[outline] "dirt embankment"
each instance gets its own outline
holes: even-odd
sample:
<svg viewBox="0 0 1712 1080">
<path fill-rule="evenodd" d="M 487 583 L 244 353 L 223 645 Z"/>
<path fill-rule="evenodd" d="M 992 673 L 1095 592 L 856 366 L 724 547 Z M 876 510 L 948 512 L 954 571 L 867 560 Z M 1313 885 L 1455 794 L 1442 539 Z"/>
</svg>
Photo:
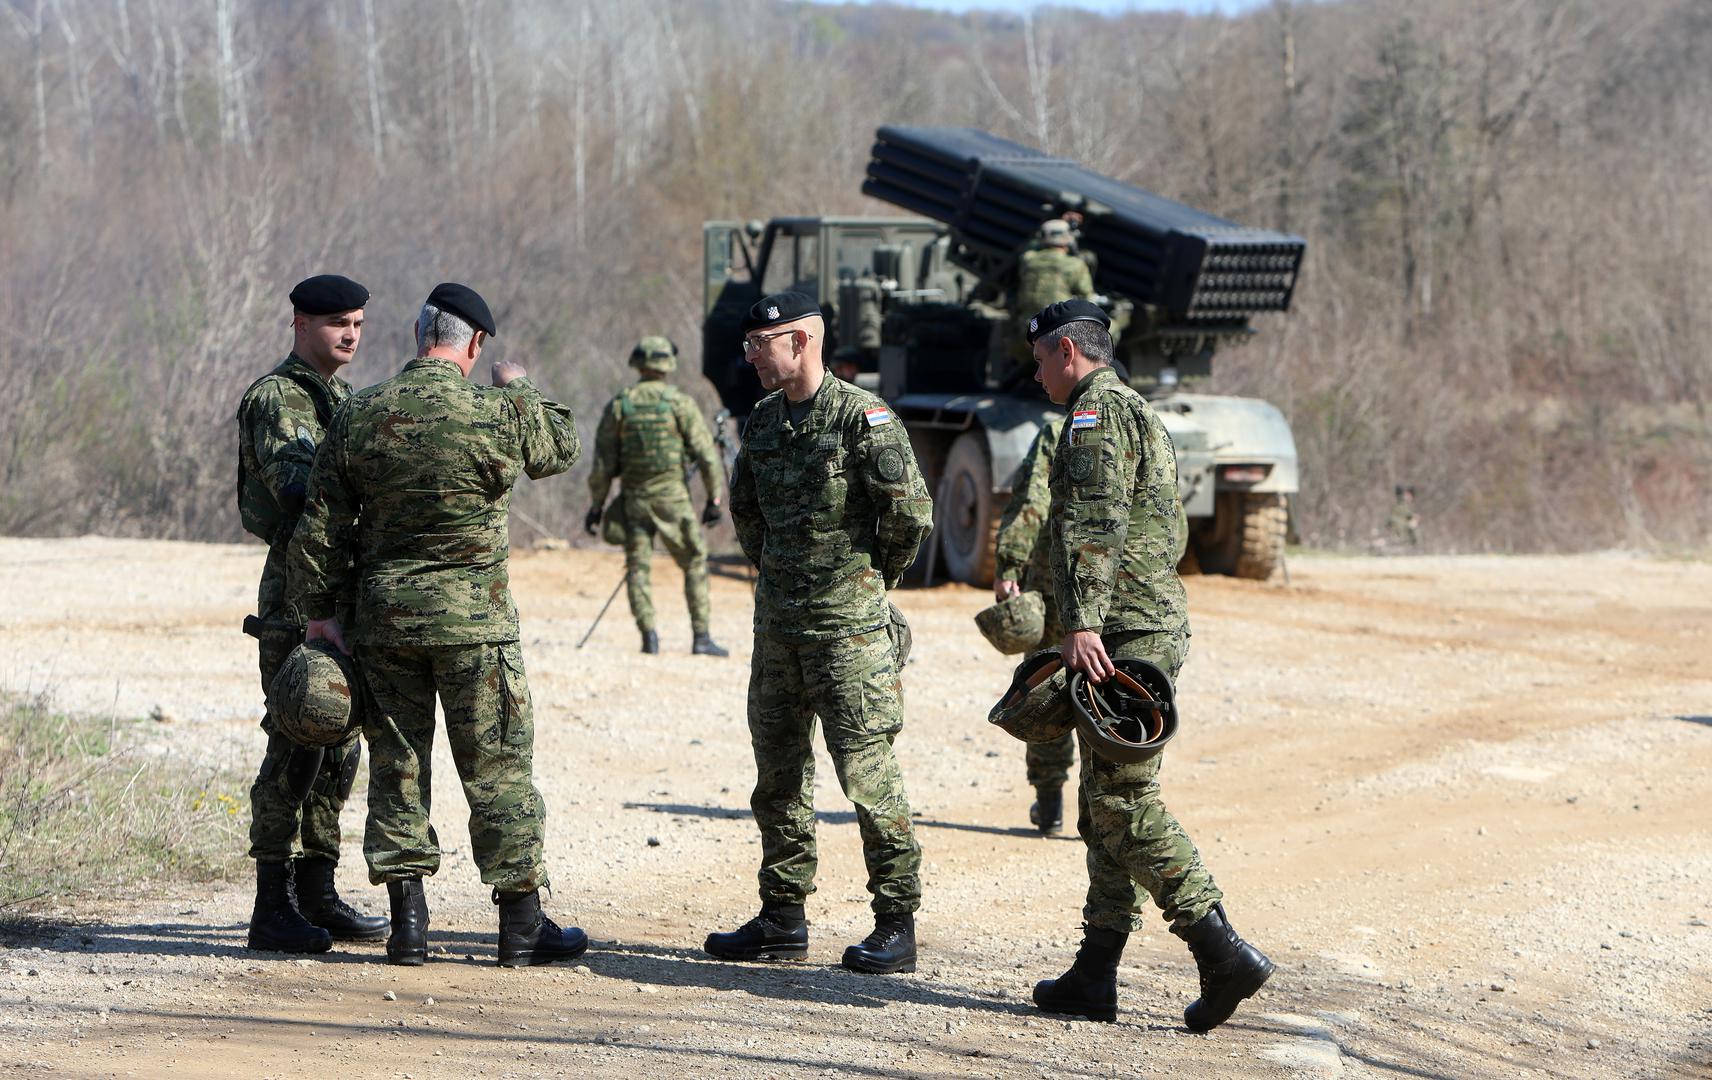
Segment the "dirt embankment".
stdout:
<svg viewBox="0 0 1712 1080">
<path fill-rule="evenodd" d="M 663 559 L 654 573 L 666 655 L 642 658 L 621 600 L 584 650 L 573 647 L 621 571 L 607 551 L 520 554 L 514 574 L 537 718 L 536 776 L 549 804 L 550 911 L 588 929 L 595 944 L 579 967 L 503 973 L 492 964 L 494 912 L 469 860 L 463 800 L 442 741 L 434 813 L 447 858 L 431 887 L 433 962 L 419 970 L 386 967 L 378 946 L 342 947 L 320 960 L 292 960 L 244 951 L 248 883 L 138 897 L 95 893 L 58 913 L 64 928 L 0 947 L 0 1063 L 28 1075 L 654 1076 L 658 1075 L 1655 1077 L 1712 1075 L 1712 850 L 1703 802 L 1712 764 L 1712 566 L 1635 558 L 1297 559 L 1288 586 L 1195 578 L 1189 584 L 1195 638 L 1180 685 L 1186 721 L 1163 770 L 1164 792 L 1226 891 L 1232 921 L 1279 963 L 1277 976 L 1228 1026 L 1202 1038 L 1181 1029 L 1180 1009 L 1197 992 L 1191 958 L 1159 923 L 1130 940 L 1117 1025 L 1070 1024 L 1033 1011 L 1029 988 L 1066 967 L 1077 941 L 1083 874 L 1080 843 L 1030 833 L 1020 748 L 983 721 L 1009 666 L 982 643 L 969 619 L 987 598 L 961 586 L 902 593 L 918 656 L 905 675 L 909 722 L 898 744 L 926 857 L 919 972 L 862 978 L 835 966 L 869 924 L 856 828 L 824 756 L 816 777 L 823 860 L 807 964 L 745 967 L 707 960 L 700 939 L 752 914 L 757 840 L 746 807 L 753 771 L 744 720 L 750 599 L 741 577 L 715 578 L 715 634 L 734 649 L 729 661 L 691 657 L 674 572 Z M 253 650 L 237 630 L 260 567 L 258 547 L 85 540 L 0 542 L 0 687 L 51 689 L 62 706 L 139 718 L 158 706 L 171 719 L 148 732 L 164 749 L 252 766 L 259 749 Z M 341 887 L 362 907 L 385 909 L 361 868 L 362 795 L 350 806 Z"/>
</svg>

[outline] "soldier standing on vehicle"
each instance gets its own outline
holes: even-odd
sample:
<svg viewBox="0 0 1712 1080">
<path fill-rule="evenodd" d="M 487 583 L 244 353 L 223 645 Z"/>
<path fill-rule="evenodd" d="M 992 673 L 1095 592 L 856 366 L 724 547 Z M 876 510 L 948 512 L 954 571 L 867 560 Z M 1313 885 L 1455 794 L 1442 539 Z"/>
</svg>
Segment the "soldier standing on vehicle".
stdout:
<svg viewBox="0 0 1712 1080">
<path fill-rule="evenodd" d="M 692 625 L 694 654 L 723 657 L 729 654 L 711 639 L 706 546 L 701 527 L 718 522 L 725 496 L 724 470 L 711 436 L 693 400 L 664 380 L 676 369 L 677 346 L 663 336 L 644 337 L 631 353 L 630 364 L 641 372 L 640 382 L 614 397 L 602 413 L 597 430 L 594 462 L 589 478 L 591 502 L 584 524 L 591 536 L 599 530 L 605 501 L 614 477 L 621 480 L 621 495 L 615 511 L 622 518 L 626 563 L 627 597 L 642 640 L 641 652 L 656 655 L 659 651 L 650 581 L 654 537 L 658 536 L 683 573 L 685 597 Z M 698 523 L 687 482 L 686 458 L 700 470 L 707 499 Z"/>
<path fill-rule="evenodd" d="M 1145 400 L 1113 372 L 1109 316 L 1091 302 L 1072 300 L 1048 306 L 1030 321 L 1028 337 L 1037 365 L 1036 378 L 1069 415 L 1052 467 L 1049 555 L 1061 623 L 1067 630 L 1060 649 L 1064 664 L 1097 683 L 1113 675 L 1112 657 L 1147 659 L 1175 678 L 1187 650 L 1189 633 L 1185 594 L 1176 570 L 1182 528 L 1174 452 L 1167 432 Z M 1118 764 L 1093 753 L 1082 743 L 1078 830 L 1087 846 L 1090 883 L 1084 911 L 1085 938 L 1068 973 L 1036 985 L 1033 998 L 1042 1009 L 1108 1021 L 1115 1019 L 1117 967 L 1129 933 L 1140 928 L 1140 889 L 1145 889 L 1192 952 L 1199 969 L 1201 996 L 1184 1011 L 1188 1028 L 1204 1032 L 1226 1021 L 1241 1001 L 1255 993 L 1273 971 L 1271 961 L 1239 937 L 1226 919 L 1220 892 L 1190 839 L 1159 798 L 1159 755 L 1137 764 Z"/>
<path fill-rule="evenodd" d="M 914 912 L 920 907 L 920 853 L 893 744 L 903 722 L 898 666 L 889 629 L 887 590 L 896 587 L 932 525 L 931 504 L 904 429 L 878 397 L 826 374 L 822 358 L 824 319 L 811 296 L 787 292 L 765 297 L 751 308 L 742 324 L 745 355 L 770 395 L 758 403 L 748 423 L 732 479 L 731 515 L 745 555 L 759 567 L 748 717 L 758 776 L 750 804 L 761 833 L 760 914 L 736 931 L 709 935 L 704 948 L 719 959 L 752 960 L 804 956 L 809 945 L 804 902 L 813 889 L 816 866 L 812 733 L 817 714 L 842 788 L 856 808 L 876 926 L 868 938 L 844 951 L 842 965 L 854 971 L 881 974 L 915 970 Z"/>
<path fill-rule="evenodd" d="M 290 293 L 294 347 L 286 359 L 247 389 L 238 408 L 239 466 L 238 504 L 244 528 L 268 542 L 255 616 L 244 628 L 258 639 L 261 681 L 265 693 L 287 656 L 303 640 L 304 626 L 286 615 L 286 552 L 304 506 L 306 487 L 317 447 L 335 410 L 350 394 L 350 385 L 336 374 L 353 359 L 360 341 L 368 292 L 361 284 L 338 275 L 321 275 L 299 282 Z M 340 847 L 339 814 L 352 789 L 361 758 L 361 739 L 355 734 L 340 745 L 325 749 L 297 746 L 264 717 L 268 748 L 251 791 L 250 857 L 256 861 L 257 886 L 247 943 L 253 949 L 307 953 L 327 951 L 333 940 L 378 940 L 386 931 L 386 919 L 362 915 L 340 898 L 333 882 Z"/>
<path fill-rule="evenodd" d="M 995 599 L 999 602 L 1027 591 L 1041 593 L 1045 609 L 1045 629 L 1041 642 L 1054 646 L 1064 634 L 1059 620 L 1048 558 L 1048 531 L 1044 527 L 1050 507 L 1050 471 L 1064 421 L 1056 418 L 1045 423 L 1010 480 L 1011 498 L 1001 518 L 995 545 Z M 1075 734 L 1067 732 L 1062 738 L 1048 743 L 1029 743 L 1026 748 L 1027 782 L 1036 790 L 1036 800 L 1029 810 L 1029 821 L 1044 835 L 1062 831 L 1063 789 L 1075 760 Z"/>
<path fill-rule="evenodd" d="M 308 639 L 326 639 L 348 653 L 335 601 L 362 583 L 352 643 L 375 706 L 364 719 L 372 756 L 365 852 L 372 882 L 386 883 L 392 907 L 388 962 L 416 966 L 426 962 L 428 913 L 422 878 L 438 871 L 441 850 L 429 814 L 436 697 L 470 811 L 471 853 L 499 908 L 498 961 L 507 967 L 575 958 L 587 948 L 581 929 L 561 929 L 542 913 L 538 890 L 549 882 L 542 854 L 545 807 L 532 779 L 533 722 L 508 574 L 508 503 L 520 473 L 538 479 L 569 470 L 581 452 L 570 410 L 545 398 L 515 361 L 493 364 L 493 388 L 475 386 L 467 379 L 496 325 L 484 300 L 467 286 L 445 283 L 433 289 L 414 324 L 419 354 L 396 376 L 353 396 L 332 423 L 310 479 L 307 509 L 289 552 L 290 604 L 306 619 Z"/>
<path fill-rule="evenodd" d="M 1074 298 L 1089 298 L 1095 294 L 1088 264 L 1070 252 L 1074 239 L 1068 222 L 1057 218 L 1044 221 L 1040 227 L 1038 242 L 1020 255 L 1018 261 L 1016 301 L 1013 311 L 1015 332 L 1011 347 L 1019 370 L 1033 365 L 1026 346 L 1026 328 L 1029 317 L 1049 304 Z"/>
</svg>

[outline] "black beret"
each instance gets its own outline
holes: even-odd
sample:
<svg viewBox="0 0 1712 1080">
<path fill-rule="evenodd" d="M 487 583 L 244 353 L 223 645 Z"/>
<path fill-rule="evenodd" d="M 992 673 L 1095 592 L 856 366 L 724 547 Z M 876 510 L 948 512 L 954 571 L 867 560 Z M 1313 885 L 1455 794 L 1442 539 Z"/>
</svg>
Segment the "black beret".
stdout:
<svg viewBox="0 0 1712 1080">
<path fill-rule="evenodd" d="M 1076 298 L 1055 303 L 1047 306 L 1030 319 L 1027 330 L 1027 341 L 1031 346 L 1042 336 L 1073 322 L 1096 322 L 1104 329 L 1109 331 L 1111 323 L 1109 315 L 1097 305 L 1088 300 Z"/>
<path fill-rule="evenodd" d="M 305 279 L 292 288 L 289 298 L 296 312 L 313 315 L 326 315 L 361 309 L 367 304 L 370 294 L 364 286 L 342 275 L 324 274 Z"/>
<path fill-rule="evenodd" d="M 496 335 L 496 327 L 488 306 L 481 296 L 472 289 L 462 284 L 447 282 L 436 286 L 428 296 L 427 303 L 461 318 L 477 329 L 483 331 L 491 337 Z"/>
<path fill-rule="evenodd" d="M 811 297 L 801 292 L 787 291 L 763 297 L 750 308 L 741 325 L 741 334 L 746 335 L 755 330 L 796 321 L 806 317 L 822 314 L 817 302 Z"/>
</svg>

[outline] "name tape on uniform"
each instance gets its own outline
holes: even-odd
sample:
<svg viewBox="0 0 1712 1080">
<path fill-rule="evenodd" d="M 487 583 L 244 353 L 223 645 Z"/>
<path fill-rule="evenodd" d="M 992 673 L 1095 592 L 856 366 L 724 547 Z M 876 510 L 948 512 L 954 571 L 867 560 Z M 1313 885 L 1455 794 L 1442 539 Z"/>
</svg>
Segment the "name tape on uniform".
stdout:
<svg viewBox="0 0 1712 1080">
<path fill-rule="evenodd" d="M 876 407 L 865 410 L 865 414 L 868 426 L 872 428 L 891 422 L 892 416 L 887 407 Z"/>
<path fill-rule="evenodd" d="M 1072 428 L 1078 430 L 1096 428 L 1098 423 L 1098 414 L 1096 409 L 1079 409 L 1074 412 L 1072 418 Z"/>
</svg>

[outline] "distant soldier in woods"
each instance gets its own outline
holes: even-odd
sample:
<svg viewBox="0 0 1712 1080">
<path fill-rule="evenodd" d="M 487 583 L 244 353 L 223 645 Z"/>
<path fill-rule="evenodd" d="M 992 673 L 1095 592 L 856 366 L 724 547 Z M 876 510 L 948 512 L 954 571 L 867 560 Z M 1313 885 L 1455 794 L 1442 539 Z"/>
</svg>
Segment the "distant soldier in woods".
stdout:
<svg viewBox="0 0 1712 1080">
<path fill-rule="evenodd" d="M 1415 492 L 1413 486 L 1394 485 L 1394 504 L 1388 523 L 1391 544 L 1399 548 L 1417 549 L 1420 541 L 1419 520 L 1415 505 Z"/>
<path fill-rule="evenodd" d="M 302 513 L 312 462 L 336 407 L 348 397 L 352 388 L 337 373 L 354 358 L 361 336 L 368 293 L 359 283 L 338 275 L 321 275 L 299 282 L 291 292 L 293 348 L 287 358 L 246 390 L 238 407 L 239 451 L 238 504 L 244 528 L 268 542 L 255 616 L 244 628 L 258 639 L 261 681 L 265 693 L 289 653 L 303 640 L 304 626 L 286 613 L 286 552 Z M 290 952 L 324 952 L 333 940 L 376 940 L 385 934 L 386 919 L 362 915 L 339 898 L 333 880 L 340 847 L 339 814 L 350 793 L 362 755 L 359 735 L 329 749 L 298 747 L 264 717 L 268 739 L 263 761 L 251 791 L 250 857 L 256 861 L 257 885 L 248 938 L 250 948 Z M 353 595 L 343 592 L 330 598 L 337 604 Z"/>
<path fill-rule="evenodd" d="M 1113 371 L 1109 316 L 1088 301 L 1071 300 L 1046 307 L 1029 322 L 1028 338 L 1037 366 L 1036 378 L 1069 415 L 1051 466 L 1048 558 L 1064 635 L 1060 649 L 1064 664 L 1098 684 L 1114 675 L 1113 658 L 1145 658 L 1175 679 L 1187 650 L 1189 634 L 1185 593 L 1176 569 L 1184 527 L 1170 435 L 1145 400 Z M 1185 1010 L 1185 1023 L 1193 1031 L 1207 1031 L 1228 1019 L 1241 1001 L 1255 993 L 1271 974 L 1272 962 L 1238 936 L 1225 917 L 1222 895 L 1194 845 L 1160 799 L 1158 777 L 1162 755 L 1126 765 L 1093 753 L 1083 740 L 1077 828 L 1087 847 L 1089 887 L 1083 914 L 1086 934 L 1072 966 L 1062 977 L 1037 984 L 1033 999 L 1043 1010 L 1107 1021 L 1115 1020 L 1118 963 L 1130 933 L 1140 927 L 1140 892 L 1144 888 L 1191 950 L 1199 970 L 1201 996 Z"/>
<path fill-rule="evenodd" d="M 750 803 L 761 834 L 760 913 L 738 930 L 709 935 L 704 948 L 716 958 L 750 960 L 804 956 L 809 945 L 804 902 L 813 890 L 816 867 L 812 734 L 817 715 L 843 791 L 855 805 L 876 921 L 872 934 L 843 953 L 843 966 L 866 974 L 914 971 L 916 960 L 914 913 L 920 906 L 920 852 L 892 743 L 903 724 L 898 662 L 891 636 L 887 590 L 896 587 L 931 527 L 931 504 L 904 429 L 878 397 L 826 373 L 822 358 L 824 320 L 812 297 L 788 291 L 765 297 L 751 308 L 742 324 L 745 356 L 770 394 L 757 404 L 746 427 L 732 482 L 732 518 L 745 555 L 758 566 L 748 718 L 758 777 Z"/>
<path fill-rule="evenodd" d="M 995 600 L 1002 601 L 1026 591 L 1040 593 L 1045 605 L 1045 628 L 1041 642 L 1055 646 L 1064 633 L 1058 617 L 1049 561 L 1048 531 L 1045 527 L 1050 508 L 1049 476 L 1064 422 L 1061 418 L 1045 423 L 1011 479 L 1011 499 L 1001 518 L 995 549 Z M 1064 784 L 1075 761 L 1076 734 L 1069 732 L 1051 743 L 1029 743 L 1026 748 L 1027 780 L 1037 794 L 1029 813 L 1030 822 L 1043 834 L 1058 833 L 1062 828 Z"/>
<path fill-rule="evenodd" d="M 654 540 L 657 535 L 683 573 L 685 597 L 692 625 L 694 654 L 723 657 L 729 654 L 711 639 L 706 544 L 701 528 L 718 522 L 725 495 L 725 476 L 714 441 L 693 400 L 665 380 L 677 367 L 677 347 L 664 336 L 644 337 L 631 353 L 630 364 L 641 372 L 640 382 L 616 395 L 603 410 L 597 428 L 594 460 L 589 479 L 591 502 L 584 521 L 591 536 L 599 529 L 608 492 L 615 477 L 621 481 L 621 493 L 612 511 L 620 519 L 626 559 L 627 598 L 641 637 L 642 653 L 659 653 L 650 580 Z M 698 520 L 692 506 L 685 462 L 692 461 L 700 472 L 708 498 Z"/>
<path fill-rule="evenodd" d="M 363 722 L 372 757 L 365 851 L 372 882 L 387 884 L 391 906 L 388 962 L 420 966 L 427 957 L 428 909 L 422 880 L 439 869 L 440 847 L 430 822 L 431 764 L 436 698 L 469 807 L 472 856 L 498 907 L 498 963 L 507 967 L 575 958 L 587 948 L 581 929 L 562 930 L 542 912 L 538 890 L 549 883 L 542 852 L 545 807 L 532 779 L 533 721 L 508 573 L 508 502 L 521 474 L 537 479 L 569 470 L 581 452 L 570 410 L 544 397 L 514 361 L 493 364 L 493 388 L 475 386 L 468 377 L 496 326 L 485 300 L 466 286 L 446 282 L 432 290 L 415 323 L 418 355 L 396 376 L 355 395 L 335 418 L 311 475 L 306 513 L 289 551 L 290 602 L 307 623 L 307 637 L 346 646 L 336 601 L 362 582 L 352 645 L 375 704 Z"/>
</svg>

